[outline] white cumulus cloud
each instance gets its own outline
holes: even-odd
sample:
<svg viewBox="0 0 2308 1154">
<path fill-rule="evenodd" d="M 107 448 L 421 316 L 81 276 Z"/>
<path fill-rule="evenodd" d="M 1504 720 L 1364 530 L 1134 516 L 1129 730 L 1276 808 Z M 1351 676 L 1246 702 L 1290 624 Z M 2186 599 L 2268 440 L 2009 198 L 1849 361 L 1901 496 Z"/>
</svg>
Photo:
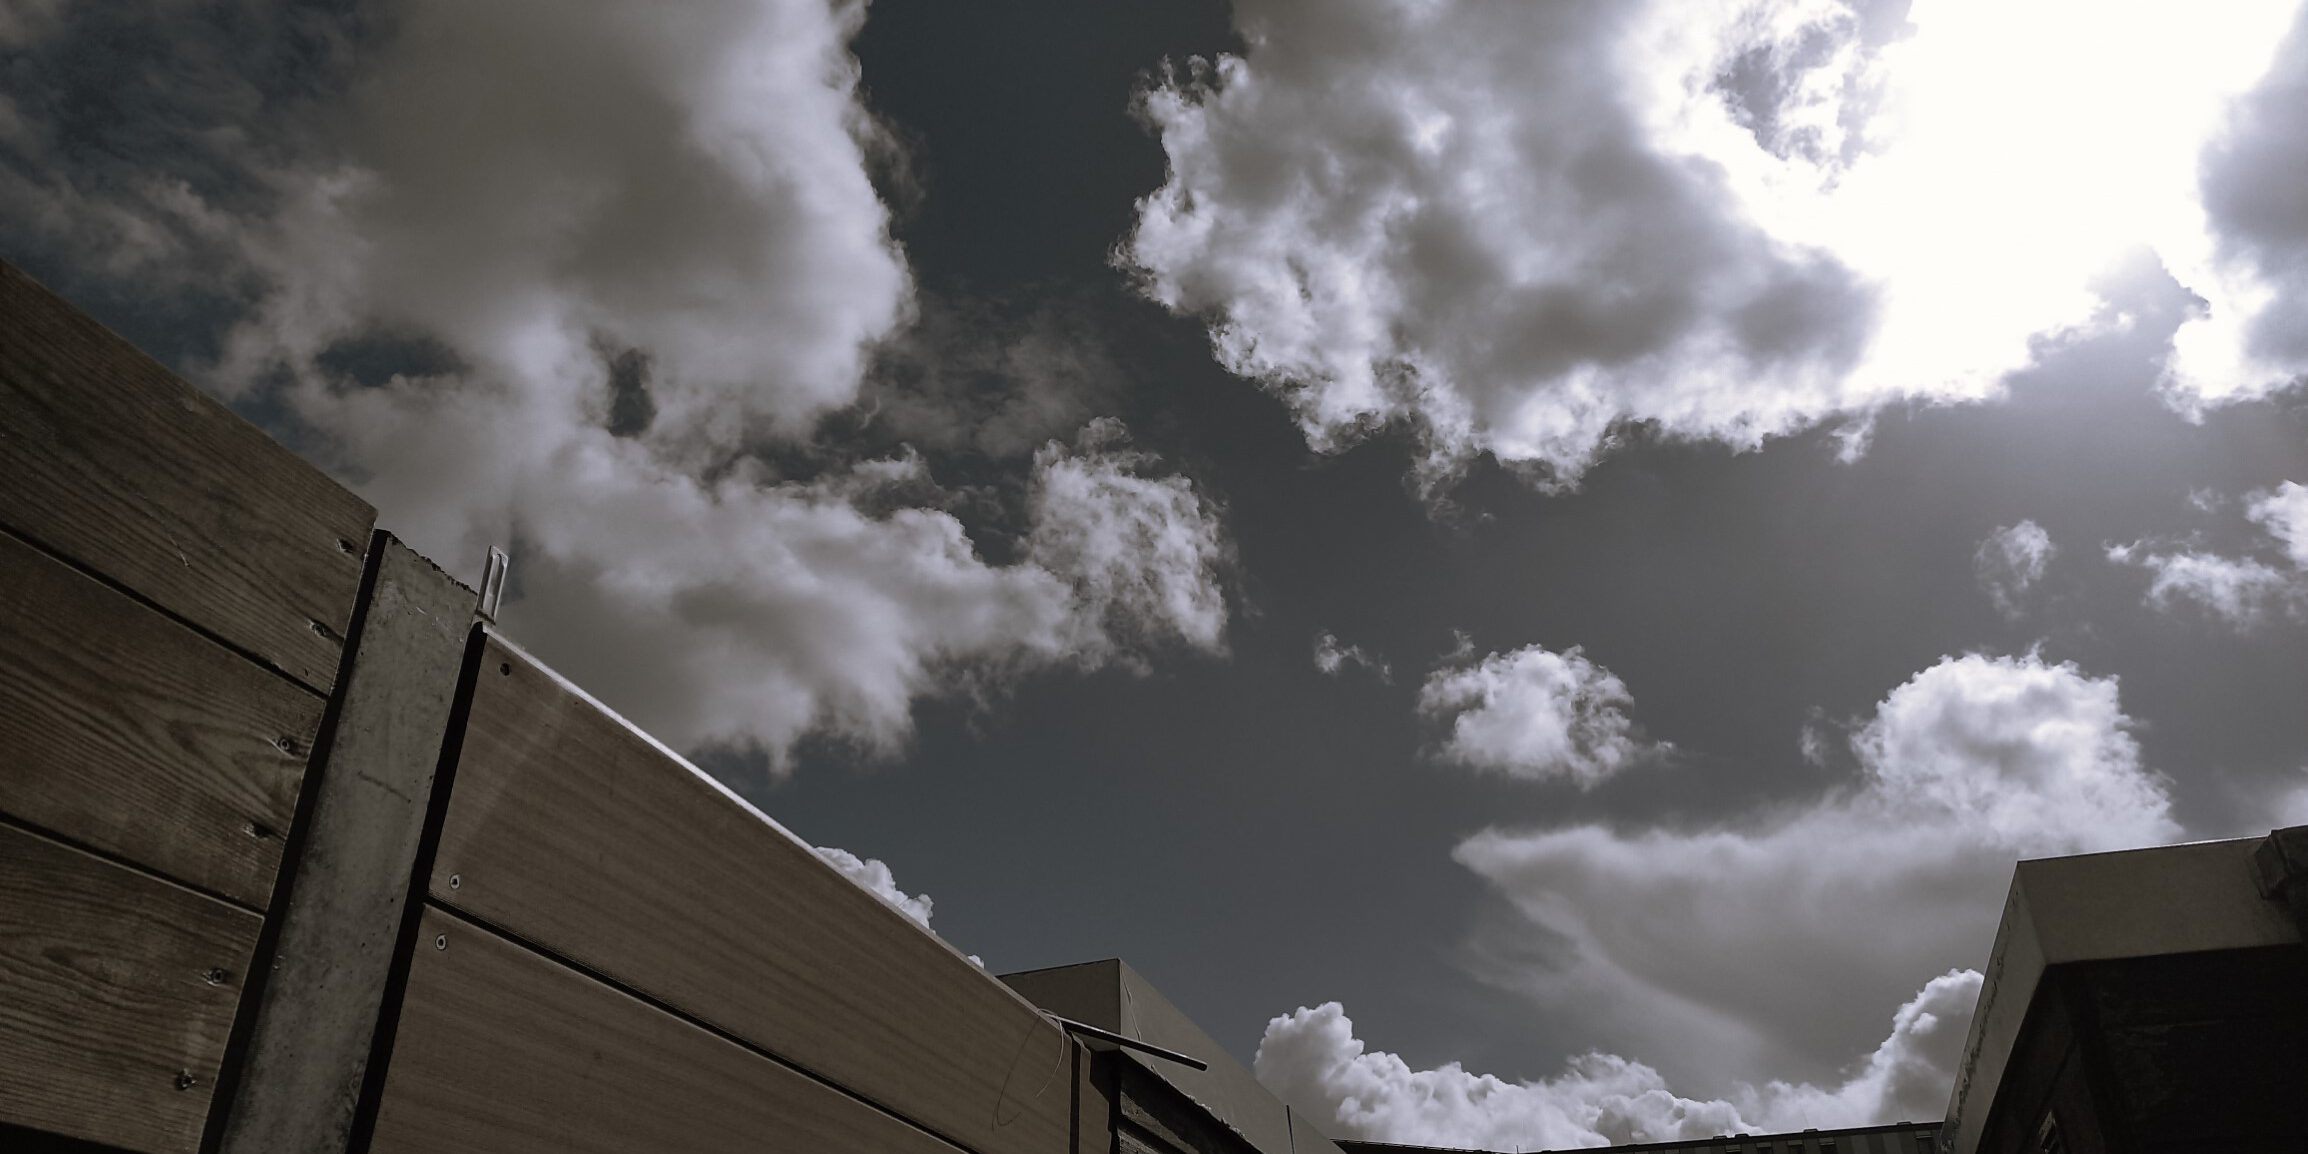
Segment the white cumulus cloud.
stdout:
<svg viewBox="0 0 2308 1154">
<path fill-rule="evenodd" d="M 170 10 L 189 51 L 154 71 L 184 140 L 138 124 L 153 157 L 233 179 L 88 195 L 129 186 L 70 168 L 0 186 L 24 227 L 69 238 L 108 267 L 248 290 L 207 381 L 301 423 L 291 434 L 379 505 L 381 522 L 454 569 L 470 571 L 491 543 L 511 548 L 516 566 L 505 620 L 532 648 L 675 746 L 757 751 L 781 768 L 795 739 L 815 731 L 884 754 L 907 738 L 913 701 L 1031 667 L 1141 662 L 1152 645 L 1222 650 L 1227 606 L 1214 578 L 1225 552 L 1215 507 L 1106 424 L 1017 468 L 1023 555 L 1000 565 L 983 557 L 922 459 L 908 451 L 865 461 L 815 455 L 821 419 L 862 400 L 869 370 L 913 368 L 971 324 L 953 308 L 919 332 L 913 282 L 870 176 L 890 142 L 859 99 L 859 64 L 848 48 L 866 17 L 862 0 L 706 0 L 673 14 L 638 0 L 469 4 L 410 0 L 383 19 L 266 40 L 267 59 L 319 59 L 294 100 L 266 101 L 280 77 L 236 75 L 229 25 Z M 1110 369 L 1055 318 L 1003 321 L 959 373 L 999 378 L 999 400 L 968 445 L 1010 458 L 1084 423 Z M 918 372 L 870 396 L 901 436 L 966 420 L 967 389 Z M 10 105 L 0 129 L 54 154 L 54 125 L 23 122 Z M 98 16 L 59 8 L 55 38 Z"/>
<path fill-rule="evenodd" d="M 1871 413 L 1892 402 L 1985 400 L 2032 357 L 2031 338 L 2097 323 L 2095 283 L 2124 254 L 2151 246 L 2218 318 L 2253 309 L 2252 286 L 2238 283 L 2192 174 L 2230 105 L 2265 74 L 2298 0 L 2254 0 L 2205 11 L 2067 0 L 2026 5 L 1954 0 L 1913 7 L 1837 0 L 1760 0 L 1696 7 L 1657 0 L 1503 5 L 1472 0 L 1243 0 L 1234 9 L 1245 52 L 1175 65 L 1143 95 L 1143 114 L 1169 156 L 1167 181 L 1144 201 L 1120 257 L 1155 301 L 1207 321 L 1218 360 L 1287 400 L 1314 446 L 1334 449 L 1383 424 L 1421 430 L 1433 473 L 1482 452 L 1561 484 L 1572 481 L 1630 425 L 1743 446 L 1825 421 L 1848 420 L 1854 452 Z M 2189 406 L 2259 391 L 2245 366 L 2217 366 L 2184 348 L 2173 396 Z M 2244 167 L 2275 172 L 2294 146 L 2292 87 L 2258 98 L 2281 127 Z M 2288 238 L 2305 235 L 2280 190 L 2264 193 Z"/>
<path fill-rule="evenodd" d="M 1435 670 L 1422 687 L 1417 709 L 1430 720 L 1447 721 L 1450 729 L 1440 749 L 1443 757 L 1468 767 L 1535 779 L 1561 777 L 1589 787 L 1613 775 L 1650 747 L 1637 736 L 1626 714 L 1633 697 L 1619 677 L 1587 658 L 1578 646 L 1558 654 L 1535 645 L 1485 657 L 1480 662 Z"/>
<path fill-rule="evenodd" d="M 2308 487 L 2287 480 L 2273 489 L 2254 494 L 2247 501 L 2248 516 L 2267 531 L 2282 546 L 2285 556 L 2295 568 L 2308 570 Z"/>
<path fill-rule="evenodd" d="M 899 887 L 889 866 L 879 859 L 863 858 L 847 850 L 835 847 L 816 847 L 816 853 L 852 882 L 899 911 L 925 929 L 929 929 L 934 906 L 933 899 L 927 894 L 909 894 Z"/>
<path fill-rule="evenodd" d="M 1724 1097 L 1698 1098 L 1676 1093 L 1657 1069 L 1628 1058 L 1593 1051 L 1572 1058 L 1561 1073 L 1541 1080 L 1509 1081 L 1452 1064 L 1416 1070 L 1393 1053 L 1370 1050 L 1336 1001 L 1271 1019 L 1255 1058 L 1255 1073 L 1270 1089 L 1337 1135 L 1384 1142 L 1479 1150 L 1540 1149 L 1697 1139 L 1721 1134 L 1851 1126 L 1938 1116 L 1945 1106 L 1980 984 L 1980 974 L 1966 969 L 1935 977 L 1895 1014 L 1891 1033 L 1843 1079 L 1830 1085 L 1783 1081 L 1740 1085 Z"/>
<path fill-rule="evenodd" d="M 1156 474 L 1154 456 L 1127 448 L 1127 432 L 1118 420 L 1102 418 L 1089 424 L 1072 448 L 1052 441 L 1037 453 L 1030 505 L 1034 525 L 1025 550 L 1034 563 L 1066 577 L 1076 593 L 1072 649 L 1092 662 L 1128 655 L 1143 646 L 1174 640 L 1210 652 L 1224 652 L 1227 605 L 1220 581 L 1231 555 L 1220 526 L 1217 508 L 1181 476 Z"/>
<path fill-rule="evenodd" d="M 1486 959 L 1485 977 L 1524 991 L 1573 1029 L 1612 1049 L 1690 1063 L 1688 1070 L 1816 1068 L 1842 1060 L 1878 1013 L 1931 974 L 1978 963 L 1987 950 L 2013 862 L 2019 857 L 2104 850 L 2167 842 L 2179 835 L 2163 781 L 2143 765 L 2113 680 L 2032 655 L 1948 657 L 1891 691 L 1849 739 L 1859 778 L 1806 804 L 1696 828 L 1622 828 L 1594 823 L 1539 830 L 1490 829 L 1462 842 L 1456 856 L 1511 902 L 1539 950 Z"/>
</svg>

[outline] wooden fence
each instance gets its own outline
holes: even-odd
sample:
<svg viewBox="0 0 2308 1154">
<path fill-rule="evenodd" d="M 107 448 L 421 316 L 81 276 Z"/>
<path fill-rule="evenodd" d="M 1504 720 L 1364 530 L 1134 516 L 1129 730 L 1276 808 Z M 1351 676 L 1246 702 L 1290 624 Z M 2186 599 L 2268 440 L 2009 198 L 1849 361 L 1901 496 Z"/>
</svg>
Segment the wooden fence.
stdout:
<svg viewBox="0 0 2308 1154">
<path fill-rule="evenodd" d="M 477 616 L 474 594 L 373 524 L 371 507 L 12 268 L 0 263 L 0 1146 L 152 1152 L 747 1151 L 1100 1154 L 1116 1149 L 1116 1054 L 1088 1048 L 1057 1020 L 825 864 L 807 845 L 524 652 Z M 1200 1154 L 1336 1150 L 1309 1129 L 1296 1142 L 1271 1099 L 1282 1143 L 1239 1129 L 1240 1103 L 1206 1111 Z M 1256 1086 L 1218 1054 L 1237 1097 Z"/>
</svg>

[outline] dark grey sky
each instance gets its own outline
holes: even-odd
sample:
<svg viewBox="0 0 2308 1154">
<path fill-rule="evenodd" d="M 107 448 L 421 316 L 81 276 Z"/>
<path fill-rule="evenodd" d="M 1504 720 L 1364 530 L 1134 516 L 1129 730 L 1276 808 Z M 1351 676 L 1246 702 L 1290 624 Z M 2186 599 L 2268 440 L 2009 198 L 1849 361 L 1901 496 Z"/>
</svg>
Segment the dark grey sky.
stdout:
<svg viewBox="0 0 2308 1154">
<path fill-rule="evenodd" d="M 1579 5 L 1542 28 L 1371 16 L 1297 4 L 876 0 L 847 42 L 816 0 L 704 4 L 681 32 L 608 0 L 545 32 L 524 4 L 483 19 L 435 4 L 158 6 L 144 20 L 38 4 L 0 9 L 0 250 L 363 487 L 386 523 L 439 553 L 509 542 L 516 558 L 510 628 L 814 842 L 884 861 L 936 904 L 936 930 L 998 971 L 1122 955 L 1246 1062 L 1273 1017 L 1335 1000 L 1356 1037 L 1413 1069 L 1552 1081 L 1472 1123 L 1403 1106 L 1330 1128 L 1393 1139 L 1529 1141 L 1673 1136 L 1625 1101 L 1563 1081 L 1567 1061 L 1591 1049 L 1655 1066 L 1677 1094 L 1783 1122 L 1910 1109 L 1953 1043 L 2012 858 L 2308 821 L 2308 505 L 2288 517 L 2284 483 L 2308 481 L 2308 395 L 2259 383 L 2190 417 L 2171 397 L 2173 333 L 2210 313 L 2142 237 L 2101 274 L 2093 312 L 2038 338 L 2001 394 L 1813 388 L 1851 370 L 1887 305 L 1830 251 L 1766 240 L 1726 190 L 1722 169 L 1661 159 L 1620 74 L 1579 49 L 1641 22 Z M 2262 190 L 2308 140 L 2307 102 L 2283 105 L 2308 53 L 2298 33 L 2234 134 L 2204 155 L 2203 199 L 2230 262 L 2279 286 L 2252 346 L 2278 367 L 2297 351 L 2308 203 Z M 1421 687 L 1573 647 L 1621 684 L 1618 770 L 1588 789 L 1546 759 L 1488 764 Z M 1345 270 L 1387 269 L 1412 301 L 1372 340 L 1446 374 L 1492 424 L 1454 433 L 1438 400 L 1392 396 L 1328 452 L 1309 414 L 1337 381 L 1306 374 L 1352 342 L 1329 336 L 1301 344 L 1259 300 L 1255 276 L 1292 269 L 1314 305 Z M 1735 103 L 1793 101 L 1810 69 L 1862 67 L 1898 27 L 1880 3 L 1793 46 L 1749 47 L 1722 78 Z M 1345 1094 L 1343 1035 L 1301 1015 L 1269 1040 L 1268 1079 L 1317 1111 Z M 1422 169 L 1420 109 L 1488 110 L 1517 129 L 1508 149 Z M 1231 240 L 1200 250 L 1158 248 L 1139 233 L 1141 200 L 1172 180 Z M 1513 440 L 1530 412 L 1572 412 L 1559 361 L 1602 366 L 1608 444 L 1577 432 Z M 808 38 L 844 58 L 883 129 L 860 154 L 807 57 L 767 47 Z M 1246 53 L 1257 86 L 1160 88 L 1163 63 Z M 1810 121 L 1740 118 L 1763 154 L 1849 164 L 1841 150 L 1789 135 Z M 2030 522 L 2053 550 L 2014 585 L 1982 545 Z M 1184 141 L 1184 114 L 1133 111 L 1150 84 L 1206 112 L 1211 152 Z M 1509 178 L 1500 207 L 1453 207 L 1451 174 Z M 1389 667 L 1324 674 L 1312 659 L 1320 633 Z M 1517 251 L 1573 253 L 1558 284 L 1510 271 Z M 1211 320 L 1267 338 L 1231 366 L 1213 354 Z M 1398 193 L 1384 244 L 1324 267 Z M 1892 1023 L 1910 999 L 1956 1018 L 1953 1036 Z M 709 146 L 724 118 L 769 177 Z M 1771 1079 L 1817 1084 L 1813 1099 L 1756 1097 Z M 1839 460 L 1856 415 L 1874 414 L 1863 453 Z M 1119 418 L 1129 448 L 1075 430 Z M 876 196 L 903 264 L 874 242 Z M 1739 422 L 1685 403 L 1731 394 Z"/>
</svg>

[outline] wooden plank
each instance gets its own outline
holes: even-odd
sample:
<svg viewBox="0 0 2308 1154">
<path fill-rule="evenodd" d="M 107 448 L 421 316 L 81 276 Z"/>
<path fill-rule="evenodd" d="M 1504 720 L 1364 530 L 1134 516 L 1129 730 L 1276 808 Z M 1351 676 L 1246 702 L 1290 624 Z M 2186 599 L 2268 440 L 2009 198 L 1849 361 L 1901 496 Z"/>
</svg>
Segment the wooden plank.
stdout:
<svg viewBox="0 0 2308 1154">
<path fill-rule="evenodd" d="M 178 623 L 4 533 L 0 533 L 0 811 L 258 909 L 268 901 L 324 703 Z"/>
<path fill-rule="evenodd" d="M 1070 1040 L 1028 1004 L 935 937 L 843 878 L 799 841 L 502 641 L 493 638 L 483 658 L 430 887 L 433 895 L 850 1088 L 980 1154 L 1047 1154 L 1068 1144 Z"/>
<path fill-rule="evenodd" d="M 428 1154 L 459 1150 L 506 1154 L 629 1154 L 634 1151 L 827 1154 L 956 1154 L 955 1148 L 861 1102 L 565 966 L 429 907 L 421 924 L 370 1149 L 375 1154 Z"/>
<path fill-rule="evenodd" d="M 373 508 L 258 430 L 11 266 L 0 261 L 0 522 L 130 588 L 325 695 L 332 684 L 361 569 L 359 554 L 374 518 Z"/>
<path fill-rule="evenodd" d="M 358 634 L 297 864 L 282 907 L 266 983 L 258 992 L 219 1150 L 224 1154 L 346 1150 L 376 1028 L 386 1004 L 388 977 L 467 646 L 476 595 L 398 541 L 382 534 L 370 553 L 376 572 Z"/>
<path fill-rule="evenodd" d="M 0 825 L 0 1121 L 153 1154 L 194 1151 L 199 1143 L 242 982 L 262 921 L 256 915 L 12 826 Z"/>
</svg>

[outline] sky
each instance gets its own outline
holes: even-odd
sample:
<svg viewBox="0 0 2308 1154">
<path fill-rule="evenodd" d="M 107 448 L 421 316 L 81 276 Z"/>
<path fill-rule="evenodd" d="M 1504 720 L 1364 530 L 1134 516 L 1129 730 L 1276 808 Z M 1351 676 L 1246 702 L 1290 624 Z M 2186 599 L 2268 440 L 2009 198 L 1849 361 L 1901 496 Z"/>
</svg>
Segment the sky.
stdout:
<svg viewBox="0 0 2308 1154">
<path fill-rule="evenodd" d="M 1523 1150 L 1940 1116 L 2014 860 L 2262 832 L 2308 812 L 2308 21 L 2298 0 L 2201 5 L 2011 0 L 1218 0 L 164 1 L 0 0 L 0 251 L 377 503 L 382 525 L 469 578 L 492 543 L 513 555 L 506 630 L 996 972 L 1121 955 L 1332 1136 Z"/>
</svg>

